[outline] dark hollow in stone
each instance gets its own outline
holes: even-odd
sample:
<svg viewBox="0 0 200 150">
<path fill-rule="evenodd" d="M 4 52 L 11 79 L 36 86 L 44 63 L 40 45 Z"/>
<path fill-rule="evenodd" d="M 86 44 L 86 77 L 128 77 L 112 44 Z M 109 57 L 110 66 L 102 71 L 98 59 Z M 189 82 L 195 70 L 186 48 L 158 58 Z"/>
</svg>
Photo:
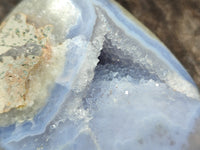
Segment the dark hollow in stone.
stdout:
<svg viewBox="0 0 200 150">
<path fill-rule="evenodd" d="M 130 75 L 133 79 L 138 80 L 142 79 L 146 80 L 150 80 L 151 79 L 157 81 L 155 80 L 161 81 L 159 77 L 155 74 L 154 73 L 150 73 L 145 67 L 138 63 L 133 62 L 129 56 L 125 55 L 124 55 L 123 51 L 119 49 L 115 46 L 114 47 L 111 41 L 111 40 L 106 37 L 105 36 L 105 40 L 99 58 L 98 56 L 99 62 L 95 70 L 95 74 L 94 81 L 97 75 L 98 78 L 104 77 L 102 76 L 107 73 L 108 74 L 114 72 L 118 73 L 116 76 L 116 78 L 126 77 L 126 76 Z M 105 72 L 103 71 L 101 70 L 105 70 Z"/>
</svg>

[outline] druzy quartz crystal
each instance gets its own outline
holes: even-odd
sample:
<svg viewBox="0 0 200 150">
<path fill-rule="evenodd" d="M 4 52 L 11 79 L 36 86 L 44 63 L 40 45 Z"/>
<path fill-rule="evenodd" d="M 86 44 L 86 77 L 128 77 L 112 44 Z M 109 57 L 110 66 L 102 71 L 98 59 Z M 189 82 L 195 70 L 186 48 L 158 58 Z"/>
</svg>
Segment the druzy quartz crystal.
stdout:
<svg viewBox="0 0 200 150">
<path fill-rule="evenodd" d="M 168 50 L 153 34 L 112 0 L 24 0 L 9 14 L 0 27 L 0 150 L 128 150 L 200 150 L 200 97 L 196 85 L 182 66 Z"/>
</svg>

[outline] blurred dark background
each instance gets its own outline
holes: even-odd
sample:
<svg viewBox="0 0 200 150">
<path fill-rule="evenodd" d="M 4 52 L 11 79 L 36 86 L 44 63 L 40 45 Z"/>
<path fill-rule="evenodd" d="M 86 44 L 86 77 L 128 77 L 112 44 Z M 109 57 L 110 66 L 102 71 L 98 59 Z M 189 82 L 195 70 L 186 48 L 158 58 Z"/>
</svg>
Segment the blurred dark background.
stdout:
<svg viewBox="0 0 200 150">
<path fill-rule="evenodd" d="M 115 0 L 123 6 L 139 20 L 150 29 L 153 33 L 157 35 L 174 54 L 185 67 L 200 88 L 200 0 Z M 0 21 L 4 20 L 3 19 L 21 0 L 0 0 Z"/>
<path fill-rule="evenodd" d="M 115 0 L 120 3 L 139 20 L 149 28 L 153 33 L 157 35 L 162 42 L 168 47 L 185 67 L 200 88 L 200 0 Z"/>
</svg>

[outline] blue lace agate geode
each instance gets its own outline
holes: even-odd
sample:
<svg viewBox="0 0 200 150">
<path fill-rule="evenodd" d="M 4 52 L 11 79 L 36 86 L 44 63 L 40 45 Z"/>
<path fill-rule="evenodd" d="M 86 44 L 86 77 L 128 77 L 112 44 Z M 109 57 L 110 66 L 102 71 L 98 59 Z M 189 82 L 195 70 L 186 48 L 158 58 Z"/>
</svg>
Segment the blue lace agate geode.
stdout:
<svg viewBox="0 0 200 150">
<path fill-rule="evenodd" d="M 200 114 L 200 100 L 198 91 L 192 79 L 176 59 L 161 42 L 135 19 L 113 1 L 107 0 L 23 0 L 5 20 L 1 26 L 0 37 L 0 149 L 7 150 L 130 150 L 199 150 L 200 130 L 198 126 Z"/>
</svg>

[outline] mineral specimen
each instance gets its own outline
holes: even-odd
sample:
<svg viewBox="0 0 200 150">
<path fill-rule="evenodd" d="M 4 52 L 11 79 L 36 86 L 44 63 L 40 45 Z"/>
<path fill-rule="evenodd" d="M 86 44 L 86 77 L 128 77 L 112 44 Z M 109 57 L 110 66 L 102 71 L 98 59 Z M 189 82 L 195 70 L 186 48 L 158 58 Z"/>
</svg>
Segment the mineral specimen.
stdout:
<svg viewBox="0 0 200 150">
<path fill-rule="evenodd" d="M 200 99 L 198 91 L 192 79 L 176 59 L 159 40 L 136 20 L 113 1 L 104 0 L 24 0 L 5 20 L 1 26 L 0 35 L 0 149 L 11 150 L 116 150 L 150 150 L 199 150 L 200 130 L 198 126 L 198 121 L 200 117 Z"/>
<path fill-rule="evenodd" d="M 0 93 L 0 112 L 1 116 L 10 115 L 8 112 L 14 109 L 24 111 L 24 107 L 33 107 L 34 104 L 39 106 L 35 106 L 35 110 L 31 111 L 27 110 L 30 114 L 34 115 L 38 110 L 45 102 L 45 98 L 48 94 L 47 90 L 47 86 L 51 84 L 50 82 L 55 81 L 55 77 L 58 73 L 61 67 L 58 59 L 62 60 L 62 56 L 56 55 L 58 47 L 54 47 L 52 51 L 52 49 L 48 39 L 50 35 L 51 31 L 51 26 L 46 26 L 43 28 L 36 29 L 33 25 L 28 24 L 26 21 L 26 16 L 22 14 L 16 14 L 3 24 L 1 28 L 0 39 L 1 39 L 0 48 L 1 48 L 0 55 Z M 27 119 L 29 115 L 22 116 L 14 115 L 13 117 L 9 116 L 9 120 L 1 119 L 0 124 L 3 125 L 13 123 L 17 121 L 22 121 L 26 118 Z M 48 75 L 48 80 L 44 79 Z M 43 89 L 43 91 L 38 91 L 38 89 Z M 61 53 L 62 51 L 58 52 Z"/>
</svg>

